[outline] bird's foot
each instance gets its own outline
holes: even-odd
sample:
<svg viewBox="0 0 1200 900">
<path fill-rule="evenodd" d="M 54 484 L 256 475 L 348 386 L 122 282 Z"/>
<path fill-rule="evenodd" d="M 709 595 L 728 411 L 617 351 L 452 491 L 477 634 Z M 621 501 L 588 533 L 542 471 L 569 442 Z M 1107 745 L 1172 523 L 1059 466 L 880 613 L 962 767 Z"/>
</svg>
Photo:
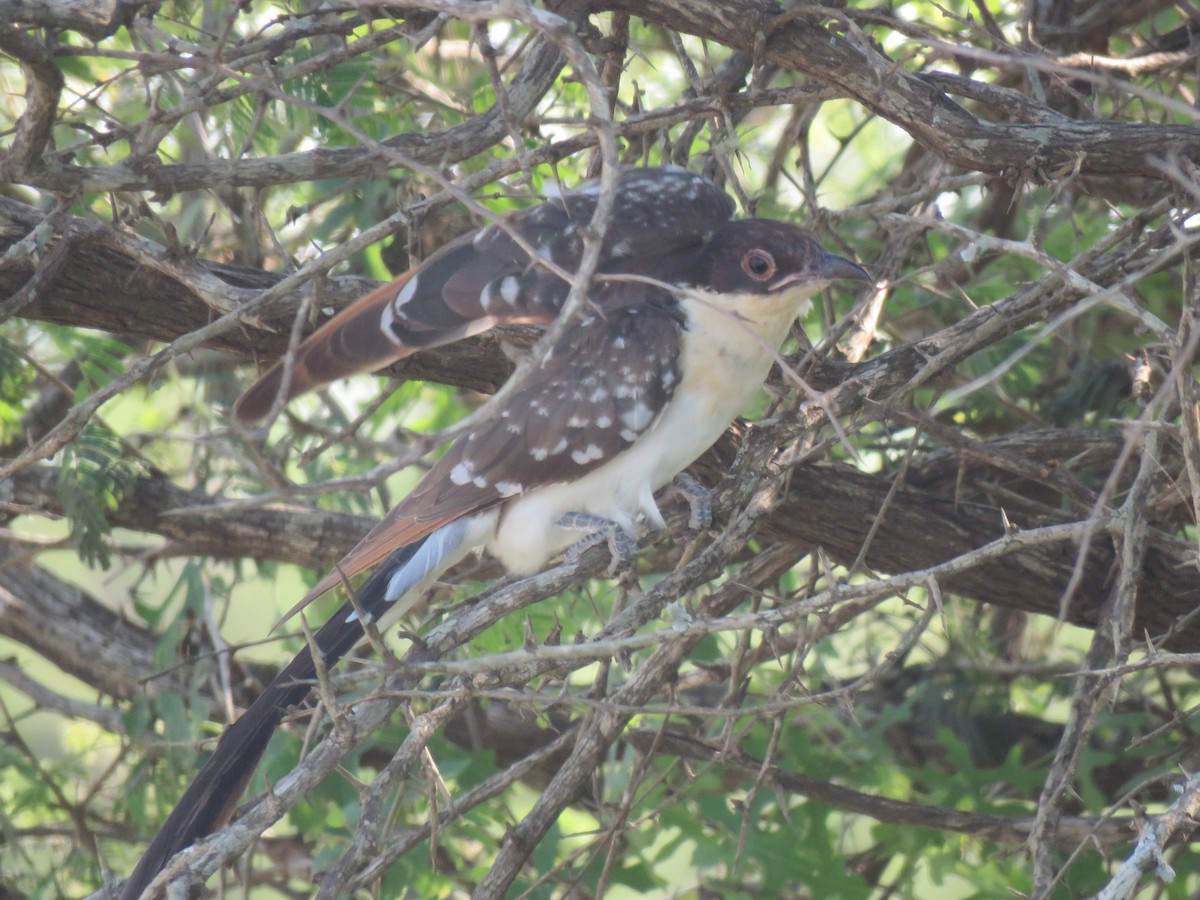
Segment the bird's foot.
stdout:
<svg viewBox="0 0 1200 900">
<path fill-rule="evenodd" d="M 696 532 L 707 530 L 713 524 L 711 492 L 696 479 L 685 472 L 680 472 L 674 479 L 670 489 L 688 502 L 690 510 L 690 516 L 688 524 L 689 529 Z"/>
<path fill-rule="evenodd" d="M 559 518 L 557 525 L 563 528 L 588 532 L 585 536 L 568 547 L 564 552 L 564 559 L 568 562 L 575 562 L 585 551 L 602 542 L 607 543 L 612 559 L 606 574 L 610 577 L 633 568 L 637 549 L 635 540 L 619 523 L 593 514 L 568 512 Z"/>
</svg>

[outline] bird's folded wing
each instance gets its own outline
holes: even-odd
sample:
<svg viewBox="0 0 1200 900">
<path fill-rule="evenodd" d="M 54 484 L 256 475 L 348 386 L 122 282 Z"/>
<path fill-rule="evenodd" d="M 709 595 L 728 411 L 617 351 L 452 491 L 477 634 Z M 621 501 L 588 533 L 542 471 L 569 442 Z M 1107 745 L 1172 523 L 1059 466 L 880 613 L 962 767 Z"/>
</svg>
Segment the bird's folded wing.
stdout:
<svg viewBox="0 0 1200 900">
<path fill-rule="evenodd" d="M 343 581 L 376 565 L 393 551 L 425 536 L 452 520 L 482 511 L 505 500 L 543 486 L 573 481 L 624 451 L 650 427 L 666 405 L 679 381 L 678 360 L 683 320 L 676 301 L 665 291 L 642 284 L 630 284 L 624 289 L 639 300 L 585 318 L 567 330 L 541 368 L 532 373 L 529 384 L 512 395 L 493 417 L 458 439 L 415 487 L 284 619 Z"/>
<path fill-rule="evenodd" d="M 595 183 L 523 211 L 449 243 L 419 266 L 360 299 L 326 323 L 300 345 L 292 359 L 286 399 L 353 373 L 377 369 L 422 349 L 445 344 L 486 331 L 498 324 L 547 324 L 555 318 L 569 293 L 570 283 L 550 267 L 532 261 L 529 250 L 570 276 L 578 269 L 584 247 L 583 230 L 590 222 L 600 195 Z M 734 212 L 731 198 L 712 182 L 681 169 L 631 169 L 621 173 L 616 201 L 602 247 L 601 272 L 653 272 L 653 261 L 680 249 L 699 244 Z M 267 414 L 283 386 L 285 367 L 280 362 L 243 393 L 233 410 L 242 422 L 255 422 Z"/>
</svg>

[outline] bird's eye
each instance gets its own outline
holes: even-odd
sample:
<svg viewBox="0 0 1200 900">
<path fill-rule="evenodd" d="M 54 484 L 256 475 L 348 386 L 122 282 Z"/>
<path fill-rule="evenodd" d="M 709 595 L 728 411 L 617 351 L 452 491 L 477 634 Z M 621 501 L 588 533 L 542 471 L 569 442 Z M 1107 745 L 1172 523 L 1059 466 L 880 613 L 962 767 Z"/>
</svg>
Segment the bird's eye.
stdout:
<svg viewBox="0 0 1200 900">
<path fill-rule="evenodd" d="M 777 270 L 776 263 L 770 254 L 763 250 L 755 249 L 747 252 L 742 259 L 742 266 L 747 275 L 757 281 L 765 281 L 772 277 Z"/>
</svg>

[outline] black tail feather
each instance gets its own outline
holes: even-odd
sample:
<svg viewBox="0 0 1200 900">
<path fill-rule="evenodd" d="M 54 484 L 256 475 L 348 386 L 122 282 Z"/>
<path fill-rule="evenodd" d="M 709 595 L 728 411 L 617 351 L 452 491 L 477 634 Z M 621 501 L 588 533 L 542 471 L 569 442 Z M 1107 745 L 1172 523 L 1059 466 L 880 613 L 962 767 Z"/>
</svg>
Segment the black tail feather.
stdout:
<svg viewBox="0 0 1200 900">
<path fill-rule="evenodd" d="M 171 858 L 177 853 L 226 824 L 234 812 L 239 799 L 254 774 L 272 736 L 289 709 L 305 701 L 312 692 L 316 671 L 310 649 L 306 647 L 278 674 L 254 703 L 225 731 L 212 754 L 146 850 L 121 892 L 121 900 L 138 899 Z M 327 666 L 335 665 L 365 634 L 352 605 L 348 601 L 314 636 L 313 642 Z M 355 595 L 360 607 L 367 613 L 379 617 L 388 583 L 398 568 L 406 564 L 423 544 L 424 539 L 397 551 L 369 577 Z"/>
</svg>

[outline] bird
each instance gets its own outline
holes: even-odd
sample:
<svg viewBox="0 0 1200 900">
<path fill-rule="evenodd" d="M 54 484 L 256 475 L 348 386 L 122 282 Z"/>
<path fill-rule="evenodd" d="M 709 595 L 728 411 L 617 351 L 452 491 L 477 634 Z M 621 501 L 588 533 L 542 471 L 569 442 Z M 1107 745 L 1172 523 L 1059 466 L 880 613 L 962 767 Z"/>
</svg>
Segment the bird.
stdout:
<svg viewBox="0 0 1200 900">
<path fill-rule="evenodd" d="M 492 416 L 458 437 L 405 498 L 302 599 L 296 609 L 369 569 L 366 579 L 315 635 L 311 643 L 329 668 L 364 637 L 363 617 L 383 631 L 397 621 L 441 573 L 473 551 L 486 550 L 514 575 L 532 574 L 561 552 L 570 558 L 597 542 L 607 542 L 617 566 L 634 553 L 639 525 L 666 527 L 655 497 L 716 441 L 762 385 L 782 343 L 814 294 L 834 280 L 873 281 L 864 268 L 823 248 L 812 232 L 790 223 L 759 218 L 733 219 L 734 203 L 716 183 L 682 168 L 622 169 L 596 272 L 584 309 Z M 599 183 L 591 182 L 452 241 L 417 267 L 347 307 L 301 343 L 290 362 L 267 371 L 235 404 L 234 416 L 247 423 L 263 418 L 277 402 L 354 372 L 380 367 L 419 350 L 477 334 L 501 323 L 549 324 L 560 314 L 582 256 L 585 229 L 599 201 Z M 317 671 L 310 648 L 304 648 L 225 732 L 124 885 L 122 899 L 139 897 L 173 856 L 226 823 L 284 715 L 310 696 Z"/>
</svg>

